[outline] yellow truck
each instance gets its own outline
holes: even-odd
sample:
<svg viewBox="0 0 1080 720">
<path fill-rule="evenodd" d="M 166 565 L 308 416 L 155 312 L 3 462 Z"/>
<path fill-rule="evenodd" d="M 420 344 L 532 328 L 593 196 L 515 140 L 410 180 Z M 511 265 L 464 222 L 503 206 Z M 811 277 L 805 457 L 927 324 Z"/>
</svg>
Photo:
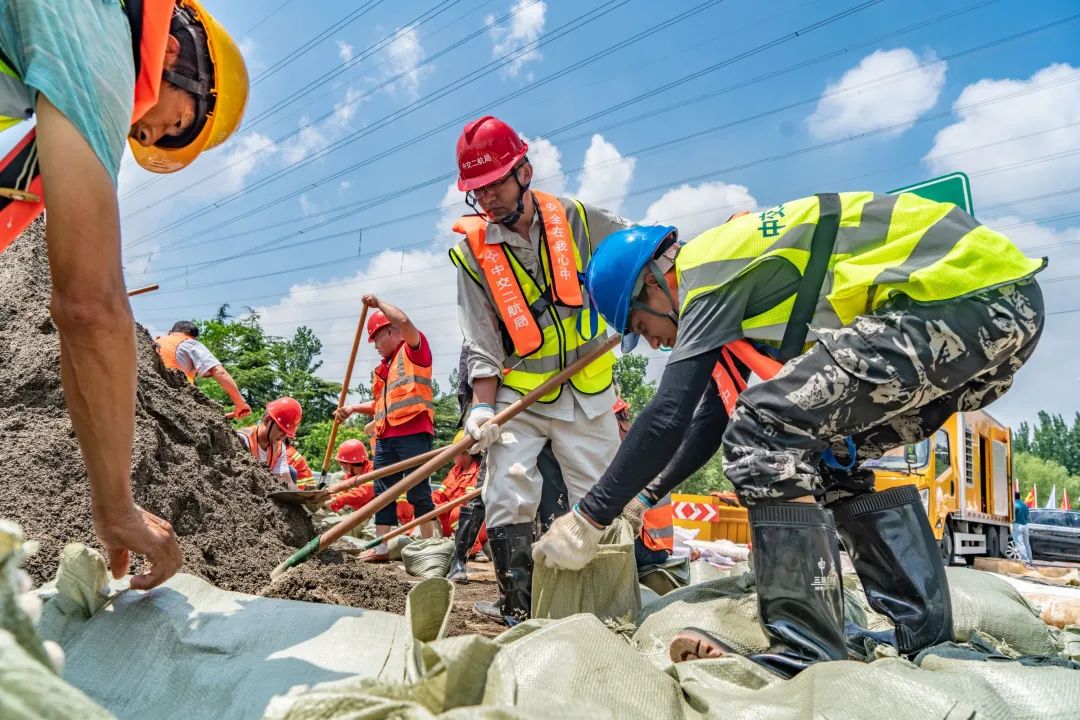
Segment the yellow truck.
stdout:
<svg viewBox="0 0 1080 720">
<path fill-rule="evenodd" d="M 1013 503 L 1011 430 L 984 411 L 955 413 L 932 437 L 919 443 L 896 448 L 878 460 L 865 463 L 874 471 L 878 491 L 909 483 L 916 485 L 946 562 L 965 561 L 968 555 L 1000 556 L 1009 543 Z M 748 542 L 745 509 L 731 507 L 717 496 L 673 495 L 675 524 L 699 531 L 698 539 L 708 540 L 725 538 L 737 542 Z"/>
<path fill-rule="evenodd" d="M 905 484 L 916 485 L 946 563 L 972 554 L 999 557 L 1008 545 L 1012 518 L 1013 498 L 1011 430 L 984 411 L 955 413 L 930 439 L 891 451 L 879 460 L 866 463 L 876 474 L 876 489 L 881 490 Z"/>
</svg>

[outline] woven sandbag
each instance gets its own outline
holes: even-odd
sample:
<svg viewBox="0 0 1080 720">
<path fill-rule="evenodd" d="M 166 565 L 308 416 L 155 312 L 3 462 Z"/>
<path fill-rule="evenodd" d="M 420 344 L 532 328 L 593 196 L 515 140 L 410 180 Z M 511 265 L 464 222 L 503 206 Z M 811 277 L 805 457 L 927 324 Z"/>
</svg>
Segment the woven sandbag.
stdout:
<svg viewBox="0 0 1080 720">
<path fill-rule="evenodd" d="M 402 549 L 413 542 L 413 538 L 406 535 L 400 535 L 392 538 L 388 541 L 389 557 L 391 561 L 398 561 L 402 560 Z"/>
<path fill-rule="evenodd" d="M 968 642 L 973 631 L 977 630 L 996 639 L 1020 654 L 1055 655 L 1063 649 L 1039 615 L 1016 589 L 1006 582 L 988 573 L 964 568 L 946 568 L 952 601 L 953 635 L 957 642 Z"/>
<path fill-rule="evenodd" d="M 401 548 L 401 559 L 407 574 L 417 577 L 428 578 L 445 577 L 451 566 L 454 554 L 454 540 L 447 538 L 427 538 L 413 541 Z"/>
<path fill-rule="evenodd" d="M 634 534 L 628 523 L 619 517 L 600 538 L 599 550 L 593 560 L 580 571 L 556 570 L 538 563 L 533 573 L 531 617 L 558 619 L 581 613 L 589 613 L 603 619 L 635 620 L 641 609 L 637 569 L 634 553 Z"/>
</svg>

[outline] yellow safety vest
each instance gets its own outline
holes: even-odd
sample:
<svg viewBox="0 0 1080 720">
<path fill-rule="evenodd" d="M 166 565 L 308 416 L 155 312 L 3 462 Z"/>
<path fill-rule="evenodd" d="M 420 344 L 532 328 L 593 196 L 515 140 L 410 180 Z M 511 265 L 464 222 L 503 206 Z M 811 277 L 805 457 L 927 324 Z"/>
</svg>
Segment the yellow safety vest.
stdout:
<svg viewBox="0 0 1080 720">
<path fill-rule="evenodd" d="M 839 226 L 811 326 L 834 329 L 850 324 L 856 316 L 877 310 L 898 294 L 920 302 L 945 301 L 1025 279 L 1045 268 L 1046 260 L 1028 258 L 1006 237 L 981 224 L 954 204 L 935 202 L 913 194 L 878 195 L 868 192 L 841 193 Z M 765 262 L 788 261 L 804 274 L 809 260 L 811 243 L 819 216 L 819 199 L 814 196 L 780 204 L 761 213 L 746 215 L 700 234 L 680 249 L 675 262 L 680 291 L 680 306 L 683 311 L 699 296 L 723 290 L 732 281 Z M 770 342 L 782 341 L 795 299 L 794 292 L 763 313 L 742 320 L 743 332 L 749 338 Z"/>
<path fill-rule="evenodd" d="M 503 253 L 542 333 L 543 341 L 539 349 L 523 355 L 515 348 L 508 348 L 504 366 L 503 385 L 525 395 L 589 352 L 606 338 L 606 323 L 600 314 L 592 310 L 588 294 L 582 290 L 583 307 L 572 309 L 550 301 L 548 289 L 553 285 L 551 261 L 544 243 L 540 244 L 539 254 L 543 276 L 541 284 L 527 272 L 510 247 L 504 243 L 491 243 L 486 246 Z M 587 218 L 584 208 L 579 201 L 560 198 L 564 208 L 578 276 L 591 258 L 591 242 Z M 602 393 L 613 384 L 614 352 L 608 352 L 572 376 L 569 382 L 576 391 L 589 395 Z M 455 265 L 482 288 L 494 304 L 493 294 L 478 260 L 466 238 L 450 249 L 450 258 Z M 562 390 L 560 386 L 541 398 L 538 402 L 553 403 L 560 397 Z M 505 328 L 501 328 L 508 344 L 513 344 Z"/>
</svg>

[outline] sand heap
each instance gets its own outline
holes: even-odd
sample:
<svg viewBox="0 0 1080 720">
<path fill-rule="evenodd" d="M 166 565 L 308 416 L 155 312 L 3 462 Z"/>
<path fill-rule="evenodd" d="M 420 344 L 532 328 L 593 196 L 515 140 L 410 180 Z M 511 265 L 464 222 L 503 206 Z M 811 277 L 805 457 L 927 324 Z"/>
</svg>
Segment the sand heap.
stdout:
<svg viewBox="0 0 1080 720">
<path fill-rule="evenodd" d="M 137 327 L 138 387 L 132 481 L 136 503 L 173 523 L 184 553 L 184 571 L 201 576 L 220 588 L 255 594 L 268 585 L 270 570 L 314 535 L 311 523 L 302 508 L 275 505 L 266 495 L 277 487 L 272 477 L 246 453 L 223 416 L 223 408 L 186 382 L 181 372 L 166 370 L 154 351 L 147 331 Z M 18 521 L 28 536 L 41 542 L 42 549 L 26 566 L 37 582 L 51 580 L 61 547 L 77 540 L 95 546 L 90 510 L 88 481 L 65 405 L 59 375 L 59 338 L 48 312 L 50 285 L 42 221 L 35 222 L 0 258 L 0 427 L 7 477 L 0 499 L 0 517 Z M 379 569 L 361 565 L 350 558 L 334 558 L 329 562 L 308 563 L 303 582 L 273 585 L 273 595 L 401 612 L 408 586 Z"/>
</svg>

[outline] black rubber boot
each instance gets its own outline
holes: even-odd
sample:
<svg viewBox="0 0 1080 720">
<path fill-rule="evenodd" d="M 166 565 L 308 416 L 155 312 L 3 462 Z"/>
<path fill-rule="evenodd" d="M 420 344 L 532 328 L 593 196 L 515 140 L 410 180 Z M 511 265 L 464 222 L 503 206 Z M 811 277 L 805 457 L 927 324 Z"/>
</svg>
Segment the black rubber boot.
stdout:
<svg viewBox="0 0 1080 720">
<path fill-rule="evenodd" d="M 474 612 L 512 626 L 529 618 L 531 609 L 531 585 L 533 565 L 532 550 L 534 527 L 532 522 L 488 528 L 488 536 L 500 594 L 499 604 L 479 602 L 474 605 Z"/>
<path fill-rule="evenodd" d="M 931 645 L 952 640 L 951 602 L 945 571 L 940 552 L 916 488 L 910 484 L 884 491 L 866 494 L 837 505 L 834 510 L 837 527 L 872 608 L 891 620 L 895 627 L 894 645 L 901 654 L 911 654 Z"/>
<path fill-rule="evenodd" d="M 454 537 L 455 543 L 455 551 L 453 563 L 446 578 L 456 583 L 468 583 L 466 565 L 471 549 L 475 543 L 485 518 L 483 504 L 478 509 L 470 502 L 461 508 Z"/>
<path fill-rule="evenodd" d="M 766 652 L 746 657 L 784 678 L 790 678 L 814 662 L 848 659 L 843 625 L 843 600 L 838 542 L 831 513 L 812 503 L 781 503 L 753 506 L 748 510 L 753 546 L 752 558 L 757 588 L 759 616 L 771 646 Z M 669 651 L 674 662 L 718 656 L 736 652 L 721 640 L 700 629 L 688 628 L 673 638 Z"/>
</svg>

